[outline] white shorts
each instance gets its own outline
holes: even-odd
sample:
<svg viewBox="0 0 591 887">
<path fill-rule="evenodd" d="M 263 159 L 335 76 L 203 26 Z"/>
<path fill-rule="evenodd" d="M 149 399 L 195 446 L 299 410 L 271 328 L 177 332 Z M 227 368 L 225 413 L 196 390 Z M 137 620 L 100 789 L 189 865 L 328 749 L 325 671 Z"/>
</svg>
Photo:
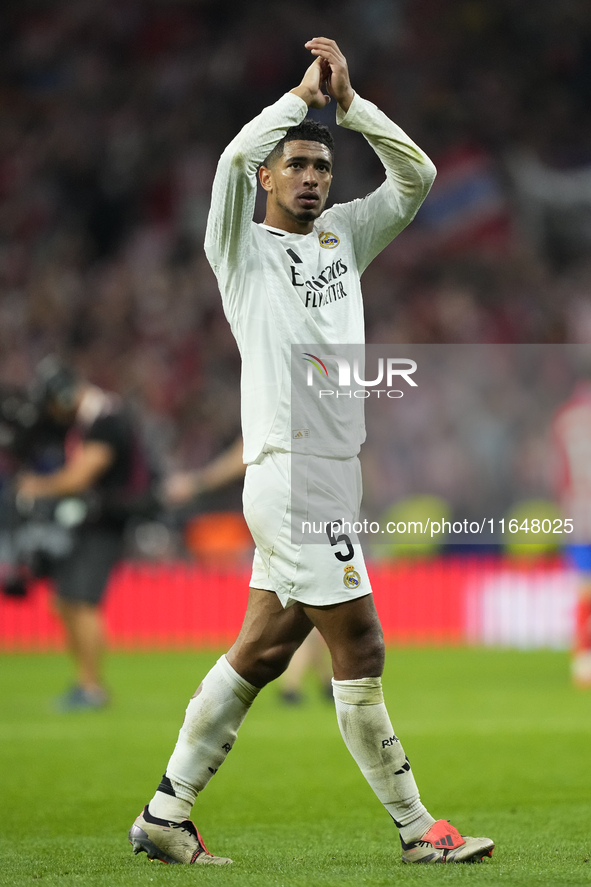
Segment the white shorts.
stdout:
<svg viewBox="0 0 591 887">
<path fill-rule="evenodd" d="M 285 608 L 293 605 L 296 601 L 313 606 L 325 606 L 359 598 L 372 592 L 363 555 L 357 536 L 351 530 L 351 526 L 358 518 L 362 491 L 359 458 L 330 459 L 272 450 L 247 467 L 243 495 L 244 515 L 256 545 L 251 582 L 251 587 L 274 591 Z M 339 520 L 347 522 L 340 528 L 330 522 Z M 317 531 L 313 537 L 310 528 Z"/>
</svg>

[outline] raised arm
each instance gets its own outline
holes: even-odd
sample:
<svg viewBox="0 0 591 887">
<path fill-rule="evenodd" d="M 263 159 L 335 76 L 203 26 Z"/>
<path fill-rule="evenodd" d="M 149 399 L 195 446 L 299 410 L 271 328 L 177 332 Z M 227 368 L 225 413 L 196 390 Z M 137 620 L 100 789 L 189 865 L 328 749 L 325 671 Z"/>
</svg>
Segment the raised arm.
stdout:
<svg viewBox="0 0 591 887">
<path fill-rule="evenodd" d="M 386 181 L 375 191 L 364 198 L 334 209 L 348 211 L 359 270 L 363 271 L 377 254 L 389 244 L 413 219 L 428 193 L 435 177 L 436 169 L 425 153 L 394 123 L 373 104 L 356 95 L 347 114 L 337 113 L 337 122 L 345 127 L 361 132 L 379 157 L 386 170 Z"/>
<path fill-rule="evenodd" d="M 289 127 L 298 123 L 305 117 L 308 106 L 300 97 L 288 93 L 246 125 L 225 149 L 218 164 L 212 190 L 212 198 L 205 238 L 205 253 L 215 272 L 224 267 L 228 271 L 237 270 L 248 254 L 251 227 L 256 195 L 256 176 L 257 168 L 281 139 Z"/>
<path fill-rule="evenodd" d="M 364 198 L 345 205 L 335 207 L 333 211 L 347 214 L 350 223 L 359 268 L 362 272 L 375 256 L 412 220 L 427 195 L 437 171 L 429 158 L 404 132 L 373 104 L 361 98 L 351 87 L 346 60 L 335 42 L 327 38 L 314 38 L 305 45 L 321 60 L 324 81 L 329 93 L 338 101 L 337 124 L 362 133 L 379 157 L 386 170 L 386 181 L 379 189 Z"/>
<path fill-rule="evenodd" d="M 303 121 L 309 107 L 323 108 L 331 99 L 321 91 L 325 84 L 330 88 L 327 78 L 330 73 L 324 60 L 318 57 L 307 69 L 300 84 L 246 125 L 224 151 L 219 161 L 213 186 L 212 199 L 205 239 L 205 253 L 215 271 L 223 269 L 230 273 L 240 267 L 248 254 L 251 226 L 256 196 L 256 170 L 290 127 Z"/>
</svg>

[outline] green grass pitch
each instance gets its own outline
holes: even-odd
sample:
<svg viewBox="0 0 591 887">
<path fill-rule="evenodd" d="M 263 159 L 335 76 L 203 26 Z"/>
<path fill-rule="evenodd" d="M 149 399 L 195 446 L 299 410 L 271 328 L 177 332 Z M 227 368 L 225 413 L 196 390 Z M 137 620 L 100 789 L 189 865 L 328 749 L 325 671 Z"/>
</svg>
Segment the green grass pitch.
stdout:
<svg viewBox="0 0 591 887">
<path fill-rule="evenodd" d="M 488 834 L 498 843 L 493 858 L 475 866 L 403 867 L 395 828 L 357 770 L 341 741 L 331 704 L 322 700 L 311 682 L 307 703 L 299 708 L 282 708 L 273 685 L 262 692 L 245 722 L 233 752 L 195 806 L 193 815 L 211 851 L 234 858 L 232 868 L 178 867 L 149 862 L 144 854 L 133 857 L 126 832 L 142 805 L 151 797 L 171 751 L 186 702 L 216 656 L 209 653 L 112 654 L 106 666 L 115 702 L 104 712 L 60 716 L 51 710 L 50 699 L 65 687 L 70 668 L 60 655 L 0 655 L 0 885 L 71 885 L 121 887 L 203 883 L 236 887 L 423 884 L 578 885 L 591 883 L 591 692 L 577 691 L 569 686 L 567 654 L 546 651 L 525 653 L 476 649 L 389 650 L 384 685 L 391 719 L 411 760 L 425 803 L 437 817 L 447 818 L 468 834 Z"/>
</svg>

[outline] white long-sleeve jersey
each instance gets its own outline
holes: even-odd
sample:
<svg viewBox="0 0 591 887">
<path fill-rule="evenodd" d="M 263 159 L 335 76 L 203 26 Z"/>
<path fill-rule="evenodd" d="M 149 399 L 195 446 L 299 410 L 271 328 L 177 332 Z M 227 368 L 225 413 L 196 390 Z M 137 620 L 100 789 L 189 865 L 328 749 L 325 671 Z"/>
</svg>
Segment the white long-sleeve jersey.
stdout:
<svg viewBox="0 0 591 887">
<path fill-rule="evenodd" d="M 378 155 L 386 170 L 386 181 L 367 197 L 329 208 L 315 221 L 313 231 L 303 236 L 253 223 L 258 167 L 290 127 L 302 122 L 308 110 L 305 101 L 289 92 L 244 127 L 223 152 L 216 170 L 204 249 L 217 278 L 224 308 L 242 357 L 242 422 L 245 462 L 254 462 L 266 447 L 294 450 L 294 434 L 291 427 L 291 346 L 300 343 L 314 346 L 314 355 L 330 354 L 330 344 L 364 343 L 364 324 L 360 277 L 373 258 L 413 219 L 434 180 L 435 168 L 427 156 L 374 105 L 356 94 L 346 114 L 337 108 L 337 124 L 361 132 Z M 309 451 L 338 458 L 356 455 L 364 438 L 362 400 L 360 418 L 351 429 L 351 417 L 336 411 L 329 424 L 330 440 L 315 451 L 313 437 L 308 439 Z"/>
</svg>

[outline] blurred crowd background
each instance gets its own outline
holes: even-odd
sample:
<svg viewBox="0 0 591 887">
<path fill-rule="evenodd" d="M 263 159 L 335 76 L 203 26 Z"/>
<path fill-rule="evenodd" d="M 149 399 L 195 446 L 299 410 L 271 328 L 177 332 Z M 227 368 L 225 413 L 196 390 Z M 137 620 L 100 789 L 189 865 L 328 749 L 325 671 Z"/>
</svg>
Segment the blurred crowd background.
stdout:
<svg viewBox="0 0 591 887">
<path fill-rule="evenodd" d="M 347 55 L 354 87 L 399 123 L 434 160 L 440 175 L 413 225 L 376 259 L 364 276 L 368 342 L 400 344 L 591 343 L 591 5 L 583 0 L 344 0 L 336 6 L 318 2 L 212 2 L 208 0 L 4 0 L 0 19 L 0 377 L 4 385 L 27 385 L 38 361 L 50 351 L 68 359 L 90 380 L 135 400 L 143 410 L 171 469 L 199 466 L 214 456 L 239 434 L 239 359 L 202 246 L 213 176 L 219 153 L 245 122 L 299 82 L 309 58 L 302 44 L 312 36 L 333 36 Z M 381 165 L 359 134 L 337 131 L 334 202 L 366 194 L 382 182 Z M 512 415 L 521 409 L 508 385 L 480 403 L 482 436 L 498 465 L 503 461 L 503 435 L 486 434 L 488 415 Z M 365 459 L 371 496 L 371 475 L 387 476 L 388 435 L 383 433 Z M 443 445 L 433 462 L 449 495 L 453 495 L 453 468 L 463 457 Z M 453 415 L 474 408 L 474 392 L 468 376 L 457 374 Z M 433 453 L 451 421 L 432 412 L 421 431 Z M 543 470 L 527 490 L 533 495 L 548 487 Z M 331 107 L 317 114 L 328 123 L 335 118 Z M 530 442 L 537 432 L 538 413 L 533 409 Z M 572 381 L 563 371 L 563 396 Z"/>
</svg>

